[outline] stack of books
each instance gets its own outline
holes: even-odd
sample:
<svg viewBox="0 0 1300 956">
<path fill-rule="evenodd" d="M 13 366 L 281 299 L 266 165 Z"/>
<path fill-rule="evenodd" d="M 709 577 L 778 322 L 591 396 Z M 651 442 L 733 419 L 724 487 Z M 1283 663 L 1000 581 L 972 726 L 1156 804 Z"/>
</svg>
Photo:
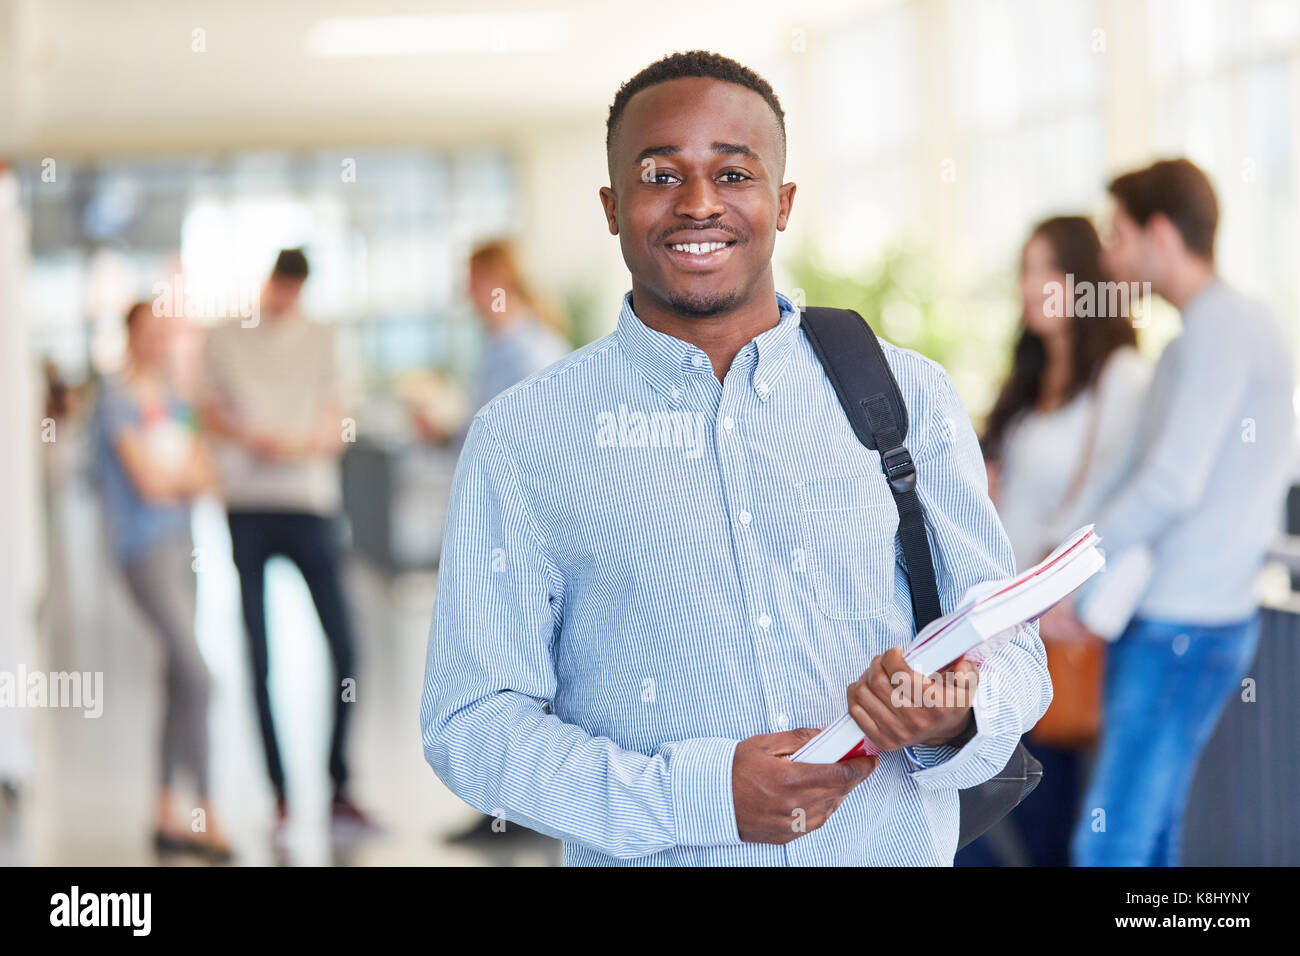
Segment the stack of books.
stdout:
<svg viewBox="0 0 1300 956">
<path fill-rule="evenodd" d="M 968 589 L 955 610 L 930 622 L 918 635 L 903 657 L 911 670 L 927 676 L 936 673 L 963 657 L 977 666 L 1013 638 L 1021 626 L 1033 621 L 1105 567 L 1105 555 L 1096 545 L 1100 540 L 1091 523 L 1073 533 L 1045 559 L 1012 578 L 983 582 Z M 880 752 L 865 736 L 851 716 L 845 713 L 792 755 L 794 762 L 833 763 L 852 757 Z"/>
</svg>

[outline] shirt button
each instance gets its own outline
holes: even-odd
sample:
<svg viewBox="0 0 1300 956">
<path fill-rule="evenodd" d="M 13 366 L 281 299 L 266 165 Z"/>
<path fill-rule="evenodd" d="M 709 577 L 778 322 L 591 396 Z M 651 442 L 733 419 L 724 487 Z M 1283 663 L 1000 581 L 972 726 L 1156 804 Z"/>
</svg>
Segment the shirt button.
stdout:
<svg viewBox="0 0 1300 956">
<path fill-rule="evenodd" d="M 761 628 L 766 630 L 771 626 L 772 620 L 765 612 L 759 617 L 757 622 Z"/>
<path fill-rule="evenodd" d="M 752 519 L 751 514 L 747 511 L 741 511 L 737 517 L 742 525 L 749 525 Z"/>
<path fill-rule="evenodd" d="M 672 396 L 674 400 L 679 400 L 681 397 L 681 390 L 675 387 L 672 392 Z"/>
<path fill-rule="evenodd" d="M 757 392 L 761 398 L 766 398 L 770 389 L 766 382 L 758 382 L 755 387 Z"/>
<path fill-rule="evenodd" d="M 776 716 L 776 725 L 782 730 L 786 730 L 788 727 L 790 722 L 789 717 L 786 713 L 782 712 Z"/>
<path fill-rule="evenodd" d="M 704 356 L 698 353 L 693 355 L 691 361 L 693 366 L 698 369 L 702 367 L 704 363 Z"/>
<path fill-rule="evenodd" d="M 730 416 L 726 416 L 723 421 L 723 426 L 725 430 L 730 431 L 734 428 L 734 419 Z"/>
</svg>

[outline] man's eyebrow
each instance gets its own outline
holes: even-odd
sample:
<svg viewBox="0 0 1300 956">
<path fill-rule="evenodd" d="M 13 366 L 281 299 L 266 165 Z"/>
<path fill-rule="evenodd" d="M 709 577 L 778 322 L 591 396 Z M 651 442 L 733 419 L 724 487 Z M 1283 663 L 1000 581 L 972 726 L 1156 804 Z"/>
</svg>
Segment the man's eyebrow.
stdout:
<svg viewBox="0 0 1300 956">
<path fill-rule="evenodd" d="M 647 147 L 637 154 L 633 164 L 640 165 L 643 160 L 650 157 L 671 155 L 681 152 L 680 147 L 673 145 L 662 145 L 664 146 Z"/>
<path fill-rule="evenodd" d="M 755 161 L 761 161 L 759 155 L 746 145 L 718 142 L 712 143 L 712 151 L 716 154 L 725 154 L 740 155 Z"/>
<path fill-rule="evenodd" d="M 747 145 L 721 142 L 714 142 L 711 147 L 712 152 L 716 154 L 739 155 L 757 162 L 761 162 L 759 155 Z M 662 146 L 648 147 L 640 151 L 635 158 L 634 165 L 640 165 L 647 157 L 675 155 L 681 152 L 681 147 L 674 145 L 664 145 Z"/>
</svg>

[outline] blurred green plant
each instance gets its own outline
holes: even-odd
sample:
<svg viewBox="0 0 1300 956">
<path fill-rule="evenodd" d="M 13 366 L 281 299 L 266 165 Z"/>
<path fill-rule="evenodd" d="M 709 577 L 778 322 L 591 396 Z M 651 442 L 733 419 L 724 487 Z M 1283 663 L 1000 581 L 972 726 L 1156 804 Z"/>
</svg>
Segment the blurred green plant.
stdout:
<svg viewBox="0 0 1300 956">
<path fill-rule="evenodd" d="M 915 350 L 947 368 L 972 417 L 981 418 L 990 408 L 1008 364 L 1018 321 L 1011 273 L 975 284 L 980 293 L 957 298 L 948 288 L 933 257 L 917 243 L 901 241 L 888 246 L 880 255 L 848 273 L 828 266 L 826 257 L 815 247 L 807 247 L 788 265 L 796 295 L 802 295 L 804 304 L 854 309 L 865 317 L 877 334 L 892 344 Z"/>
<path fill-rule="evenodd" d="M 597 283 L 593 281 L 578 281 L 567 284 L 558 294 L 568 325 L 567 337 L 571 345 L 577 348 L 587 344 L 604 334 L 606 330 L 602 327 L 599 314 L 600 298 L 600 291 Z"/>
<path fill-rule="evenodd" d="M 880 336 L 897 345 L 915 349 L 942 362 L 953 344 L 938 305 L 939 285 L 929 258 L 914 246 L 897 244 L 851 273 L 836 271 L 824 264 L 825 258 L 814 248 L 807 248 L 793 263 L 790 270 L 797 288 L 802 290 L 807 305 L 823 305 L 853 309 L 865 317 Z"/>
</svg>

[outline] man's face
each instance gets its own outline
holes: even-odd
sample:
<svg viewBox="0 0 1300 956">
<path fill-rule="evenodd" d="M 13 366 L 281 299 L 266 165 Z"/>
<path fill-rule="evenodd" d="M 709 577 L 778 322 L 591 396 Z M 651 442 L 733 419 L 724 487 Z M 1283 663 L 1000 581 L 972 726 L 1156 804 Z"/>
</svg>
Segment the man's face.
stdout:
<svg viewBox="0 0 1300 956">
<path fill-rule="evenodd" d="M 273 277 L 265 284 L 261 306 L 262 311 L 273 317 L 278 317 L 291 311 L 297 305 L 303 284 L 303 280 L 283 277 Z"/>
<path fill-rule="evenodd" d="M 1152 281 L 1156 278 L 1150 237 L 1147 231 L 1128 215 L 1121 203 L 1113 202 L 1103 249 L 1103 265 L 1117 282 Z"/>
<path fill-rule="evenodd" d="M 776 232 L 786 227 L 796 185 L 780 183 L 784 160 L 776 117 L 761 95 L 742 86 L 707 78 L 685 78 L 661 83 L 635 94 L 628 103 L 611 146 L 611 187 L 599 190 L 611 234 L 619 235 L 623 256 L 637 287 L 677 314 L 688 317 L 704 317 L 727 313 L 761 290 L 769 273 Z"/>
</svg>

